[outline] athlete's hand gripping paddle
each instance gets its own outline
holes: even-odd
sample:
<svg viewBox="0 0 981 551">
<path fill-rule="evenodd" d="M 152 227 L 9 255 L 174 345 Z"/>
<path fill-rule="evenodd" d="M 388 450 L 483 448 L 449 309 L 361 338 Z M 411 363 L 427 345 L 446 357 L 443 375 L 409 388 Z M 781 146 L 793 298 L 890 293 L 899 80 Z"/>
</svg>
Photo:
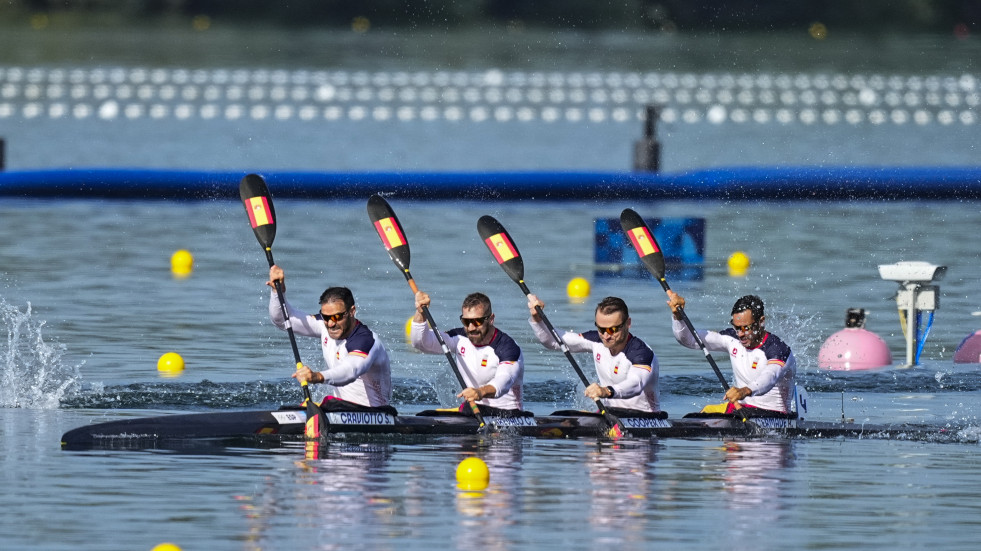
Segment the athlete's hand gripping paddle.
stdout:
<svg viewBox="0 0 981 551">
<path fill-rule="evenodd" d="M 519 287 L 526 296 L 532 294 L 524 281 L 524 269 L 523 260 L 506 229 L 493 217 L 485 215 L 478 220 L 477 228 L 479 234 L 494 257 L 505 272 Z M 541 307 L 536 306 L 536 310 L 540 318 L 571 364 L 582 382 L 587 387 L 591 385 L 566 344 L 548 319 Z M 610 426 L 608 434 L 611 438 L 620 438 L 624 432 L 620 420 L 612 414 L 601 400 L 595 398 L 594 402 L 598 410 Z"/>
<path fill-rule="evenodd" d="M 401 270 L 411 289 L 415 295 L 419 290 L 409 270 L 410 262 L 410 249 L 401 224 L 393 210 L 386 200 L 378 195 L 372 195 L 369 199 L 367 205 L 367 212 L 389 255 L 396 266 Z M 463 389 L 468 387 L 450 350 L 446 344 L 428 308 L 424 306 L 422 310 L 425 318 L 436 337 L 459 383 Z M 476 403 L 468 402 L 472 411 L 479 424 L 478 433 L 488 433 L 492 429 L 485 421 Z"/>
<path fill-rule="evenodd" d="M 622 229 L 630 240 L 642 262 L 650 272 L 659 282 L 666 293 L 670 288 L 665 278 L 665 264 L 662 251 L 649 228 L 640 215 L 628 208 L 623 210 L 620 217 Z M 705 356 L 723 387 L 723 391 L 727 392 L 730 387 L 714 359 L 698 334 L 683 308 L 679 306 L 677 310 L 686 326 Z M 747 418 L 743 416 L 743 422 Z M 736 404 L 737 409 L 741 408 Z"/>
<path fill-rule="evenodd" d="M 271 247 L 275 238 L 276 230 L 275 212 L 271 196 L 266 183 L 260 175 L 248 174 L 240 181 L 240 195 L 257 240 L 264 249 L 270 268 L 274 265 Z M 319 438 L 322 427 L 328 426 L 324 412 L 312 398 L 306 380 L 302 385 L 307 414 L 305 436 L 310 439 Z M 281 281 L 275 281 L 275 287 L 291 344 L 297 370 L 303 368 L 297 344 L 285 303 L 283 287 Z"/>
</svg>

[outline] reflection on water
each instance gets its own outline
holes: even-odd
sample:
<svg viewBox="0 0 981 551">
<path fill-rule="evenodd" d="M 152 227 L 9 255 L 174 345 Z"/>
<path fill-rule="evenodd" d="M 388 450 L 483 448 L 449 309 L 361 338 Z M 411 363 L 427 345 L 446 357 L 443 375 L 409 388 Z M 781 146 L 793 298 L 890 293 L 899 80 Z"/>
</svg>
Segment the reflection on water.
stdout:
<svg viewBox="0 0 981 551">
<path fill-rule="evenodd" d="M 656 440 L 642 440 L 635 442 L 612 443 L 599 441 L 588 447 L 584 460 L 591 488 L 590 497 L 590 524 L 598 531 L 594 541 L 600 545 L 626 545 L 630 548 L 641 548 L 651 535 L 646 532 L 644 520 L 649 509 L 656 506 L 657 496 L 652 487 L 655 470 L 654 465 L 659 444 Z"/>
<path fill-rule="evenodd" d="M 455 550 L 476 549 L 505 550 L 514 548 L 514 536 L 511 531 L 516 512 L 522 510 L 517 489 L 521 487 L 521 472 L 523 457 L 523 448 L 520 437 L 505 437 L 476 442 L 462 447 L 456 456 L 460 461 L 471 456 L 480 458 L 486 463 L 490 474 L 490 482 L 487 488 L 481 491 L 470 491 L 457 489 L 455 499 L 459 530 L 454 534 Z"/>
<path fill-rule="evenodd" d="M 787 477 L 781 471 L 794 467 L 793 440 L 753 441 L 726 441 L 717 450 L 722 452 L 723 457 L 719 463 L 723 478 L 725 492 L 724 496 L 727 507 L 733 509 L 752 509 L 756 518 L 763 522 L 777 519 L 776 512 L 783 508 Z"/>
</svg>

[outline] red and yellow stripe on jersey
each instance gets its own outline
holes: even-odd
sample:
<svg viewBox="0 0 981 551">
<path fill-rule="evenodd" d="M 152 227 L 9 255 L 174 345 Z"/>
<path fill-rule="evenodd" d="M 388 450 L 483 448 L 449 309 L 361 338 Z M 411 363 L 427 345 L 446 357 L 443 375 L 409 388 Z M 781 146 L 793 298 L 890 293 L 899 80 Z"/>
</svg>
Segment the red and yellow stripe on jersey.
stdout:
<svg viewBox="0 0 981 551">
<path fill-rule="evenodd" d="M 510 260 L 519 256 L 516 249 L 505 233 L 498 233 L 486 239 L 485 242 L 499 263 L 502 264 Z"/>
<path fill-rule="evenodd" d="M 248 213 L 251 225 L 254 228 L 274 223 L 267 197 L 263 196 L 248 198 Z"/>
<path fill-rule="evenodd" d="M 659 252 L 659 248 L 646 226 L 640 226 L 629 231 L 630 238 L 635 248 L 638 252 L 640 257 L 644 257 Z"/>
<path fill-rule="evenodd" d="M 386 249 L 389 250 L 401 246 L 406 245 L 406 241 L 398 225 L 392 217 L 388 217 L 377 221 L 374 223 L 376 230 L 381 238 Z"/>
</svg>

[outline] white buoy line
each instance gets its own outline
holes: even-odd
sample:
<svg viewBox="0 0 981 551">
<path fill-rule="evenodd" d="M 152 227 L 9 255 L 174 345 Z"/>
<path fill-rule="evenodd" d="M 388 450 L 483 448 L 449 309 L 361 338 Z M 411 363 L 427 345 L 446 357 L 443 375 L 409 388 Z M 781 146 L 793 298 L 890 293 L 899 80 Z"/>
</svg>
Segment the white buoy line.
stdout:
<svg viewBox="0 0 981 551">
<path fill-rule="evenodd" d="M 636 122 L 644 119 L 646 105 L 659 105 L 660 119 L 669 123 L 754 124 L 860 124 L 977 125 L 981 82 L 975 75 L 900 75 L 671 73 L 610 72 L 571 73 L 510 71 L 440 72 L 298 71 L 226 69 L 200 70 L 148 68 L 46 68 L 0 67 L 0 119 L 149 119 L 350 121 L 589 122 Z"/>
</svg>

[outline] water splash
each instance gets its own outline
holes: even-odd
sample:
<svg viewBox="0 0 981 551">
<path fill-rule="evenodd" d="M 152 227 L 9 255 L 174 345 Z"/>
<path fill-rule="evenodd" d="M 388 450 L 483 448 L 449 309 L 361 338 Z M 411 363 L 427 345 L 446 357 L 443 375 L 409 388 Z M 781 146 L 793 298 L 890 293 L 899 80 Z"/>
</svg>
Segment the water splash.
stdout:
<svg viewBox="0 0 981 551">
<path fill-rule="evenodd" d="M 0 407 L 15 408 L 57 409 L 62 401 L 78 391 L 81 374 L 78 366 L 67 365 L 62 358 L 65 348 L 62 344 L 47 344 L 42 337 L 42 328 L 46 322 L 32 319 L 32 312 L 30 302 L 22 312 L 0 296 L 0 312 L 7 335 L 7 342 L 0 357 Z"/>
</svg>

